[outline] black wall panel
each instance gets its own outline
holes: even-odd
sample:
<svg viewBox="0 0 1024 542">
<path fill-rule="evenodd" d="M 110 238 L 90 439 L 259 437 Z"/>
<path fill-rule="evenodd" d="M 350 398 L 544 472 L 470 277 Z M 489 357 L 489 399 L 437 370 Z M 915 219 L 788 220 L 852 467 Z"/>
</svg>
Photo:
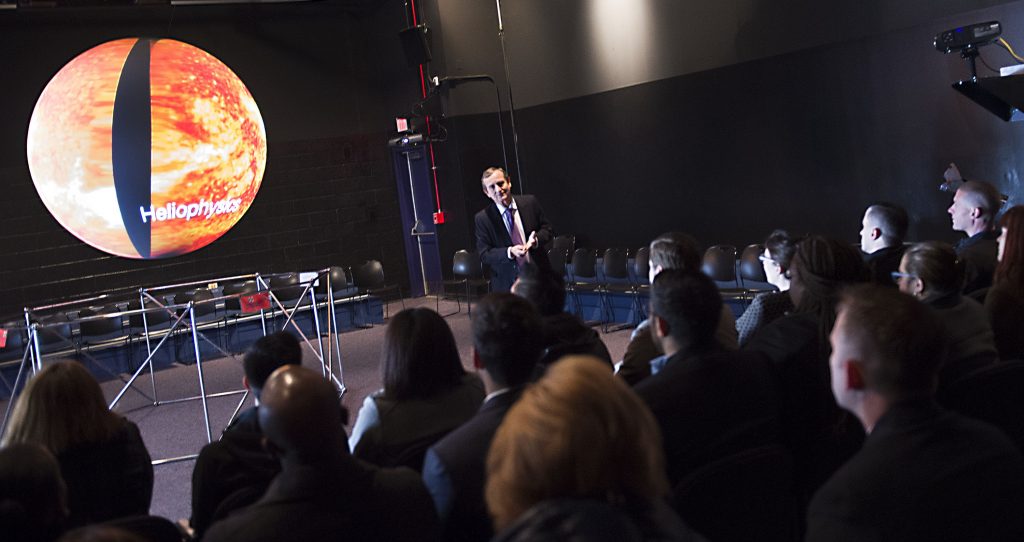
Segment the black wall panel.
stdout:
<svg viewBox="0 0 1024 542">
<path fill-rule="evenodd" d="M 912 218 L 911 239 L 957 240 L 946 213 L 951 197 L 936 190 L 948 163 L 955 160 L 967 176 L 992 181 L 1011 197 L 1011 204 L 1024 203 L 1024 191 L 1017 173 L 1024 168 L 1023 125 L 1003 122 L 954 91 L 949 84 L 967 76 L 966 65 L 955 55 L 941 55 L 930 43 L 936 32 L 963 23 L 997 19 L 1003 23 L 1008 39 L 1024 35 L 1024 4 L 1014 3 L 880 34 L 599 93 L 519 109 L 516 113 L 526 188 L 539 196 L 558 231 L 575 234 L 588 247 L 639 247 L 664 230 L 693 232 L 703 244 L 760 242 L 773 228 L 782 227 L 797 233 L 814 232 L 856 242 L 864 207 L 876 200 L 894 201 L 907 207 Z M 493 113 L 450 118 L 451 137 L 445 148 L 451 182 L 461 185 L 467 197 L 466 217 L 488 203 L 479 192 L 479 174 L 487 166 L 500 161 L 500 145 Z M 982 50 L 991 65 L 1011 63 L 1008 53 L 994 46 Z"/>
</svg>

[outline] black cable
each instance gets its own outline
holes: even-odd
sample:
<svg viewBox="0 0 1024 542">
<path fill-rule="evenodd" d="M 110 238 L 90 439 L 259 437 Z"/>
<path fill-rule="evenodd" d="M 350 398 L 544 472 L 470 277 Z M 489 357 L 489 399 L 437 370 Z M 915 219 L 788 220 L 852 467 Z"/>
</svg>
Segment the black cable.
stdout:
<svg viewBox="0 0 1024 542">
<path fill-rule="evenodd" d="M 977 57 L 978 55 L 978 58 L 985 67 L 989 70 L 999 75 L 1000 71 L 1000 70 L 992 68 L 986 61 L 979 51 Z"/>
</svg>

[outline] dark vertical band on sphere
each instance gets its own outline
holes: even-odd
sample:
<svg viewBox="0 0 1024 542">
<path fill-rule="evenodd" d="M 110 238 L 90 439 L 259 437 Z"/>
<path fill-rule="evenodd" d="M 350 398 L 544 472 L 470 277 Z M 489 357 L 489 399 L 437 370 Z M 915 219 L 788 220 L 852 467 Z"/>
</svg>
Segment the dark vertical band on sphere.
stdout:
<svg viewBox="0 0 1024 542">
<path fill-rule="evenodd" d="M 119 80 L 113 109 L 112 130 L 112 156 L 114 184 L 121 215 L 127 234 L 141 258 L 149 258 L 151 254 L 151 237 L 152 217 L 148 217 L 144 223 L 140 207 L 150 212 L 151 198 L 151 113 L 150 90 L 150 58 L 151 40 L 139 39 L 126 58 Z"/>
</svg>

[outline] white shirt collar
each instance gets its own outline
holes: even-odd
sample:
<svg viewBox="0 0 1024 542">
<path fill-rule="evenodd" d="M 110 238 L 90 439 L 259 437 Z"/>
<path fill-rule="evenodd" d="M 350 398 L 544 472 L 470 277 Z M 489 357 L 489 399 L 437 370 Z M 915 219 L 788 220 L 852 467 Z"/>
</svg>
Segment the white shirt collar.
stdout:
<svg viewBox="0 0 1024 542">
<path fill-rule="evenodd" d="M 496 205 L 499 211 L 499 215 L 503 217 L 505 213 L 508 208 L 517 209 L 518 208 L 513 196 L 510 206 L 506 207 L 496 202 Z"/>
</svg>

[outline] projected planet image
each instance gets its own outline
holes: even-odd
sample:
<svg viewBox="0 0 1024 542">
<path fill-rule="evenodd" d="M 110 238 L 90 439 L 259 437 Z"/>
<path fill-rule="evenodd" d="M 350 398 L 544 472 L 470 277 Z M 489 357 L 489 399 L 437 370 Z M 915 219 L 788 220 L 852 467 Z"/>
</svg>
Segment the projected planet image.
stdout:
<svg viewBox="0 0 1024 542">
<path fill-rule="evenodd" d="M 129 258 L 164 258 L 188 253 L 212 243 L 238 222 L 256 197 L 265 170 L 267 146 L 264 125 L 256 103 L 240 79 L 222 62 L 194 46 L 170 39 L 153 40 L 132 38 L 107 42 L 89 50 L 70 61 L 45 87 L 34 109 L 28 130 L 27 151 L 31 176 L 42 201 L 59 223 L 81 240 L 102 251 Z"/>
</svg>

